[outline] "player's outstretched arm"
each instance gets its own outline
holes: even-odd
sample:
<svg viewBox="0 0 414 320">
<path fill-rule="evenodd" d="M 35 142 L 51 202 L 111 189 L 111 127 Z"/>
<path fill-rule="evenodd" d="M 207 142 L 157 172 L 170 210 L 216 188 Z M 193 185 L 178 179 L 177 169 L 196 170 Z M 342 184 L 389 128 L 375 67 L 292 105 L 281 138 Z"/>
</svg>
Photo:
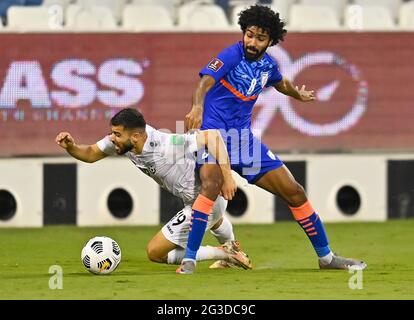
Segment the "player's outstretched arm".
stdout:
<svg viewBox="0 0 414 320">
<path fill-rule="evenodd" d="M 221 169 L 223 176 L 223 184 L 222 188 L 221 193 L 226 200 L 231 200 L 234 196 L 237 189 L 237 185 L 232 176 L 230 162 L 227 150 L 222 137 L 219 130 L 209 129 L 211 130 L 207 130 L 197 131 L 196 134 L 197 144 L 199 149 L 205 147 L 207 148 L 209 153 L 216 159 Z"/>
<path fill-rule="evenodd" d="M 70 133 L 66 132 L 62 132 L 57 135 L 55 139 L 56 143 L 64 149 L 73 157 L 79 160 L 90 163 L 100 160 L 108 156 L 100 150 L 96 144 L 92 145 L 77 145 L 74 140 Z"/>
<path fill-rule="evenodd" d="M 213 87 L 215 83 L 215 79 L 208 75 L 204 75 L 200 80 L 195 91 L 194 91 L 192 99 L 192 108 L 190 112 L 185 116 L 185 131 L 192 129 L 198 129 L 201 127 L 204 104 L 205 97 L 208 91 Z"/>
<path fill-rule="evenodd" d="M 288 79 L 284 78 L 281 81 L 274 85 L 274 88 L 278 91 L 284 94 L 292 97 L 296 99 L 304 102 L 311 101 L 315 100 L 314 92 L 312 89 L 311 91 L 305 90 L 305 85 L 302 85 L 301 89 L 298 88 L 298 86 L 294 86 Z"/>
</svg>

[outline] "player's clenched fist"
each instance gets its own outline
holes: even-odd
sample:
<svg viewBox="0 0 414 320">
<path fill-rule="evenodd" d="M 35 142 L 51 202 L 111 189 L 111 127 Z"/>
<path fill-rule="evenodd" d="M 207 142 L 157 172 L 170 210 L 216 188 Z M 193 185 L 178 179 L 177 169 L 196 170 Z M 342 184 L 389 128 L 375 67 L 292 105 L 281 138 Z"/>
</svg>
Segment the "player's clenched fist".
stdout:
<svg viewBox="0 0 414 320">
<path fill-rule="evenodd" d="M 55 140 L 57 144 L 61 146 L 62 148 L 66 149 L 69 147 L 73 146 L 75 142 L 72 136 L 67 132 L 62 132 L 57 135 Z"/>
</svg>

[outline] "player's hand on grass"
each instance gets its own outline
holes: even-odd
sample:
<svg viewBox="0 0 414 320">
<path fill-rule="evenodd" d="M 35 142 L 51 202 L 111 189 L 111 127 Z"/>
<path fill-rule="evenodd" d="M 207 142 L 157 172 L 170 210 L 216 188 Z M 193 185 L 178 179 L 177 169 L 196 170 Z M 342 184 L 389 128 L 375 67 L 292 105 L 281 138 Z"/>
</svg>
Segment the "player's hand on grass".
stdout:
<svg viewBox="0 0 414 320">
<path fill-rule="evenodd" d="M 203 111 L 201 107 L 195 106 L 194 105 L 192 109 L 185 117 L 185 132 L 186 132 L 191 129 L 198 129 L 201 127 L 202 121 L 202 115 Z"/>
<path fill-rule="evenodd" d="M 237 190 L 237 185 L 234 179 L 230 176 L 229 177 L 224 179 L 223 185 L 221 191 L 221 195 L 227 200 L 232 200 Z"/>
<path fill-rule="evenodd" d="M 75 142 L 72 136 L 67 132 L 62 132 L 57 135 L 55 140 L 58 145 L 65 149 L 74 145 Z"/>
<path fill-rule="evenodd" d="M 299 94 L 299 100 L 305 102 L 310 101 L 314 101 L 315 99 L 314 92 L 313 90 L 309 91 L 305 90 L 305 85 L 302 85 L 300 91 L 297 85 L 296 88 L 295 88 Z"/>
</svg>

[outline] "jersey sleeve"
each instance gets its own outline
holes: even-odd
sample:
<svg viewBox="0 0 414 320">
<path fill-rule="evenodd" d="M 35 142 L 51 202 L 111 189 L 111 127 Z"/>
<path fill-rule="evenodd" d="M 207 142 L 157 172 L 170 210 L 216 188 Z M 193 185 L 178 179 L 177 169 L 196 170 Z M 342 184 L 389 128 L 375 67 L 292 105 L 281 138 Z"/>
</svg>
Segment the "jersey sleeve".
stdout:
<svg viewBox="0 0 414 320">
<path fill-rule="evenodd" d="M 266 86 L 267 87 L 273 86 L 282 80 L 283 78 L 282 74 L 280 72 L 278 64 L 275 61 L 274 63 L 274 67 L 272 70 L 271 74 L 267 83 Z"/>
<path fill-rule="evenodd" d="M 99 149 L 104 153 L 108 155 L 112 155 L 116 154 L 115 146 L 114 145 L 111 141 L 109 137 L 109 135 L 107 135 L 96 143 Z"/>
<path fill-rule="evenodd" d="M 216 82 L 222 78 L 233 68 L 241 61 L 242 57 L 238 49 L 237 44 L 223 50 L 214 58 L 199 72 L 199 76 L 208 75 L 212 76 Z"/>
</svg>

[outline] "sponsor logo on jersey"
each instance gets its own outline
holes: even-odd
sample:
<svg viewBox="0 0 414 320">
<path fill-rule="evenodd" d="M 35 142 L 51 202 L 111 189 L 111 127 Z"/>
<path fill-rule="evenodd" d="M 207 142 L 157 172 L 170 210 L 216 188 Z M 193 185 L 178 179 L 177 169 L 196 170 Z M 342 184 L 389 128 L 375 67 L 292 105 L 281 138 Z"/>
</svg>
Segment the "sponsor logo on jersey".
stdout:
<svg viewBox="0 0 414 320">
<path fill-rule="evenodd" d="M 217 72 L 224 64 L 220 59 L 216 58 L 215 58 L 211 60 L 207 67 L 207 68 L 213 70 L 211 71 Z"/>
<path fill-rule="evenodd" d="M 174 233 L 170 226 L 168 225 L 167 224 L 167 228 L 171 235 L 172 234 Z"/>
</svg>

